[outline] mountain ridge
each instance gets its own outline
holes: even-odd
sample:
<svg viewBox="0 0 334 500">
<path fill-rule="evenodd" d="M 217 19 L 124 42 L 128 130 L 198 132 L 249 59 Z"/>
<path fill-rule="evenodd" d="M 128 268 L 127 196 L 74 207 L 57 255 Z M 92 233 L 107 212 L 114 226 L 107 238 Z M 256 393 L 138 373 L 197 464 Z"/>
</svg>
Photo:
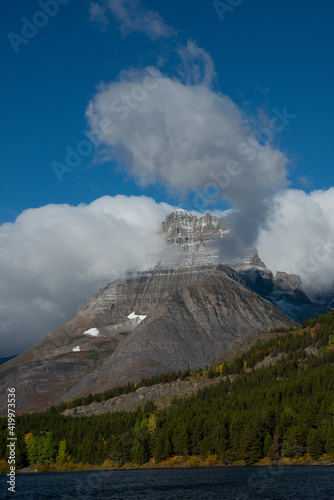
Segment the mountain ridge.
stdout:
<svg viewBox="0 0 334 500">
<path fill-rule="evenodd" d="M 162 225 L 162 231 L 170 245 L 183 251 L 184 258 L 176 262 L 162 262 L 153 269 L 143 272 L 135 272 L 112 282 L 93 296 L 74 318 L 19 356 L 0 367 L 0 410 L 5 411 L 5 389 L 9 382 L 17 385 L 17 403 L 19 411 L 39 411 L 62 400 L 72 399 L 93 389 L 97 391 L 150 375 L 190 366 L 197 367 L 209 363 L 222 351 L 229 349 L 232 343 L 240 337 L 279 326 L 292 326 L 309 309 L 321 313 L 325 309 L 310 299 L 303 291 L 298 277 L 284 273 L 271 274 L 254 249 L 242 260 L 222 264 L 217 242 L 228 236 L 229 231 L 218 217 L 208 214 L 199 218 L 185 211 L 178 211 L 168 215 Z M 275 301 L 289 311 L 290 317 L 276 307 Z M 86 334 L 91 329 L 96 329 L 97 335 Z M 138 321 L 138 316 L 146 316 L 143 320 Z"/>
</svg>

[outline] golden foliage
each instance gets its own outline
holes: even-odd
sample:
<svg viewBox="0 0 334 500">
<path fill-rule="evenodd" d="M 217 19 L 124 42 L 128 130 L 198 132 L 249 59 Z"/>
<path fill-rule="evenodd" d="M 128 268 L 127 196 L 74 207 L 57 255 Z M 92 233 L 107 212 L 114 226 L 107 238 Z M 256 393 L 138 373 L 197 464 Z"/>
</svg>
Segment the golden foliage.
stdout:
<svg viewBox="0 0 334 500">
<path fill-rule="evenodd" d="M 26 444 L 27 444 L 29 439 L 34 436 L 33 435 L 32 433 L 31 433 L 29 433 L 25 435 L 24 439 Z"/>
</svg>

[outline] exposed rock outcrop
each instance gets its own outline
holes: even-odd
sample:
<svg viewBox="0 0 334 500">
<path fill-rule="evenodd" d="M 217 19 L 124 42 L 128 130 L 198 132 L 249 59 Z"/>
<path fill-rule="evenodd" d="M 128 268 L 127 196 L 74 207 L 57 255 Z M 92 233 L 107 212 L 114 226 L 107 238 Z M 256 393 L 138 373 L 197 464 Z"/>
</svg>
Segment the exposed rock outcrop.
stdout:
<svg viewBox="0 0 334 500">
<path fill-rule="evenodd" d="M 221 239 L 229 233 L 229 229 L 223 225 L 221 219 L 208 213 L 204 216 L 200 218 L 184 210 L 176 210 L 168 215 L 162 224 L 161 231 L 167 233 L 167 242 L 171 245 L 180 247 L 187 252 L 197 252 L 204 249 L 214 241 Z"/>
<path fill-rule="evenodd" d="M 204 377 L 191 380 L 177 380 L 170 383 L 162 383 L 147 387 L 142 387 L 133 392 L 115 397 L 102 402 L 98 402 L 88 405 L 66 410 L 62 413 L 66 416 L 90 416 L 123 411 L 131 412 L 144 405 L 148 402 L 153 402 L 157 405 L 159 410 L 169 406 L 174 398 L 182 398 L 187 397 L 197 391 L 204 388 L 218 383 L 226 378 L 221 376 L 213 379 L 208 379 Z"/>
</svg>

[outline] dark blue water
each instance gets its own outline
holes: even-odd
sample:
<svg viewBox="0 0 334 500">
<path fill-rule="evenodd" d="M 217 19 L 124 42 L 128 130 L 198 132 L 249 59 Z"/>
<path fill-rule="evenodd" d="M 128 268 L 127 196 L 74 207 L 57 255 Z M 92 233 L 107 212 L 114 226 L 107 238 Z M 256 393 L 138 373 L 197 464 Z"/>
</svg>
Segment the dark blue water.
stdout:
<svg viewBox="0 0 334 500">
<path fill-rule="evenodd" d="M 67 499 L 106 499 L 125 500 L 129 499 L 162 500 L 209 500 L 213 499 L 226 500 L 334 500 L 334 467 L 326 466 L 315 466 L 311 467 L 273 467 L 193 469 L 100 471 L 82 472 L 17 474 L 16 493 L 7 492 L 6 476 L 0 475 L 0 498 L 11 498 L 28 500 Z"/>
</svg>

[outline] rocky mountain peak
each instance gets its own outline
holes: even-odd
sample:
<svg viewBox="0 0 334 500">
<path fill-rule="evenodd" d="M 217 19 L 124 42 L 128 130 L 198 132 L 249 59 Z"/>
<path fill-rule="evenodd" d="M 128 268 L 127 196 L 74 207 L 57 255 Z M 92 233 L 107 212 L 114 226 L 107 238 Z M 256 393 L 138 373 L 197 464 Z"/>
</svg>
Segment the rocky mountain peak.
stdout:
<svg viewBox="0 0 334 500">
<path fill-rule="evenodd" d="M 292 274 L 288 274 L 284 272 L 281 272 L 277 271 L 275 277 L 275 284 L 281 288 L 283 290 L 302 290 L 301 279 L 299 275 Z"/>
<path fill-rule="evenodd" d="M 181 247 L 187 252 L 196 252 L 202 250 L 212 242 L 220 239 L 227 235 L 229 231 L 223 224 L 221 219 L 208 213 L 200 218 L 185 210 L 179 209 L 168 214 L 161 227 L 161 232 L 167 233 L 167 242 L 171 245 Z"/>
</svg>

